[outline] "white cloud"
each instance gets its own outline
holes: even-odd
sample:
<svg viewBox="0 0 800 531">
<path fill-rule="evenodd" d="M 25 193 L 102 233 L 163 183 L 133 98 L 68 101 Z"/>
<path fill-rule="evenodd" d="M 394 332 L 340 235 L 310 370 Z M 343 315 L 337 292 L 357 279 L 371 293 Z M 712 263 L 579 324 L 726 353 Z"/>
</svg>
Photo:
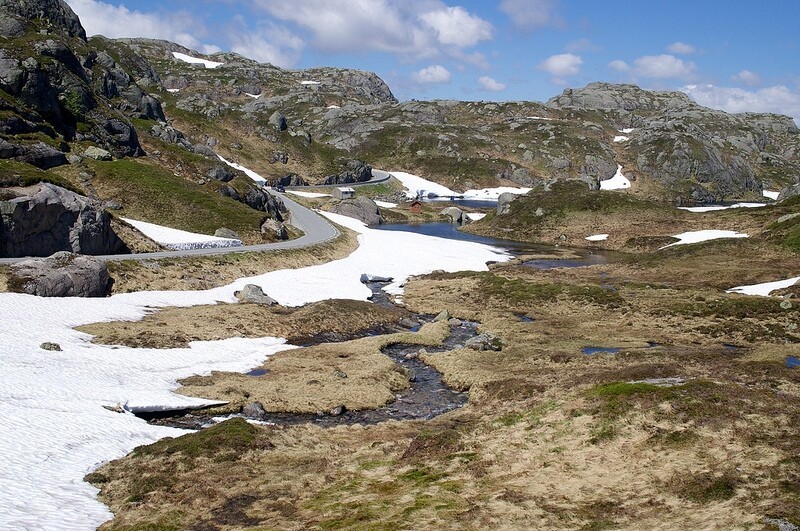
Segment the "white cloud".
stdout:
<svg viewBox="0 0 800 531">
<path fill-rule="evenodd" d="M 800 118 L 800 91 L 791 89 L 781 85 L 763 88 L 756 91 L 748 91 L 740 88 L 720 87 L 712 85 L 687 85 L 681 89 L 699 104 L 733 113 L 746 112 L 765 112 L 783 114 L 794 117 L 796 123 Z"/>
<path fill-rule="evenodd" d="M 590 40 L 586 38 L 582 38 L 571 42 L 566 45 L 565 50 L 570 53 L 591 52 L 600 50 L 601 48 Z"/>
<path fill-rule="evenodd" d="M 491 24 L 477 16 L 471 15 L 461 7 L 455 6 L 419 14 L 419 19 L 435 31 L 439 42 L 446 45 L 453 45 L 457 47 L 472 47 L 482 40 L 491 40 L 493 28 Z"/>
<path fill-rule="evenodd" d="M 313 46 L 324 53 L 357 53 L 375 51 L 395 54 L 409 61 L 445 55 L 456 58 L 466 48 L 491 38 L 492 30 L 491 24 L 459 7 L 449 7 L 440 0 L 419 0 L 403 2 L 384 0 L 264 0 L 255 0 L 254 4 L 271 16 L 284 22 L 293 23 L 311 33 Z"/>
<path fill-rule="evenodd" d="M 412 79 L 416 82 L 422 84 L 440 84 L 449 83 L 452 78 L 451 74 L 447 69 L 440 65 L 432 65 L 422 69 L 412 74 Z"/>
<path fill-rule="evenodd" d="M 731 78 L 734 80 L 743 83 L 749 86 L 755 86 L 761 84 L 761 78 L 758 74 L 748 70 L 743 70 Z"/>
<path fill-rule="evenodd" d="M 696 65 L 692 62 L 686 62 L 672 55 L 663 54 L 656 56 L 645 56 L 638 58 L 634 61 L 634 71 L 636 75 L 644 77 L 657 78 L 668 78 L 687 79 L 692 77 L 696 70 Z"/>
<path fill-rule="evenodd" d="M 576 75 L 580 70 L 580 66 L 583 62 L 580 56 L 568 53 L 551 56 L 539 64 L 538 67 L 556 77 L 561 78 Z"/>
<path fill-rule="evenodd" d="M 610 68 L 619 72 L 626 72 L 630 70 L 629 65 L 625 61 L 619 60 L 614 60 L 607 64 Z"/>
<path fill-rule="evenodd" d="M 493 78 L 487 76 L 483 76 L 478 79 L 478 82 L 483 89 L 489 91 L 502 91 L 506 89 L 506 85 L 493 79 Z"/>
<path fill-rule="evenodd" d="M 291 33 L 288 29 L 270 25 L 258 31 L 236 31 L 231 33 L 231 51 L 261 62 L 269 63 L 282 68 L 293 68 L 299 60 L 305 44 L 301 38 Z"/>
<path fill-rule="evenodd" d="M 208 50 L 207 45 L 202 44 L 195 35 L 203 35 L 206 31 L 188 12 L 176 12 L 167 14 L 132 11 L 122 5 L 116 6 L 97 0 L 67 0 L 68 4 L 79 17 L 88 35 L 103 35 L 109 38 L 136 37 L 142 37 L 168 40 L 190 48 Z"/>
<path fill-rule="evenodd" d="M 555 5 L 554 0 L 502 0 L 497 8 L 508 16 L 513 25 L 521 29 L 529 31 L 541 27 L 549 25 L 558 25 L 560 22 Z"/>
<path fill-rule="evenodd" d="M 676 42 L 671 44 L 666 48 L 668 52 L 676 54 L 693 54 L 696 50 L 694 46 L 681 42 Z"/>
</svg>

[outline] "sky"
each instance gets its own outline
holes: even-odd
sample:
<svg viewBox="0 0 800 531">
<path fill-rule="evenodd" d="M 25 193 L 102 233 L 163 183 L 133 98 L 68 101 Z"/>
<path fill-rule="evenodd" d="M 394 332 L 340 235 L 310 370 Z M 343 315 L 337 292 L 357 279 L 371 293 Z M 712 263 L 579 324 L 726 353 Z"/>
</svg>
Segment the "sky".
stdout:
<svg viewBox="0 0 800 531">
<path fill-rule="evenodd" d="M 633 83 L 647 89 L 682 90 L 703 105 L 733 112 L 775 112 L 790 115 L 800 124 L 800 2 L 796 0 L 602 0 L 249 0 L 67 0 L 89 33 L 114 37 L 146 37 L 167 39 L 203 53 L 231 51 L 285 68 L 330 66 L 374 71 L 386 81 L 398 99 L 517 100 L 545 101 L 566 88 L 577 88 L 594 81 Z"/>
</svg>

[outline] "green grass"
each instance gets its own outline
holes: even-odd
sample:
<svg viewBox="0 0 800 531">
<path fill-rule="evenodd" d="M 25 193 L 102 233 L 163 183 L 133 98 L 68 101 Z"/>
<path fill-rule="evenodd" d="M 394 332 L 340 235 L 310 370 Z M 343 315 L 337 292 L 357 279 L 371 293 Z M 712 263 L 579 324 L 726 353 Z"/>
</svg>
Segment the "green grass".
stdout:
<svg viewBox="0 0 800 531">
<path fill-rule="evenodd" d="M 15 161 L 6 159 L 0 160 L 0 187 L 9 187 L 16 186 L 23 187 L 33 185 L 42 182 L 50 183 L 80 194 L 83 194 L 66 180 L 51 170 L 41 170 L 33 166 Z"/>
<path fill-rule="evenodd" d="M 177 176 L 164 168 L 142 163 L 132 158 L 102 163 L 91 163 L 97 183 L 107 190 L 107 198 L 117 200 L 125 206 L 120 215 L 144 221 L 204 234 L 213 234 L 215 230 L 223 226 L 239 232 L 257 231 L 265 213 L 254 210 L 243 204 L 220 195 L 207 188 Z"/>
<path fill-rule="evenodd" d="M 166 438 L 149 445 L 136 447 L 133 452 L 133 456 L 166 456 L 178 454 L 190 460 L 200 457 L 208 457 L 218 461 L 228 461 L 237 459 L 239 454 L 253 448 L 256 441 L 257 429 L 241 418 L 234 418 L 200 431 L 175 438 Z"/>
<path fill-rule="evenodd" d="M 512 279 L 496 275 L 490 272 L 472 273 L 480 277 L 480 292 L 486 296 L 502 299 L 512 304 L 523 304 L 537 302 L 551 302 L 562 298 L 579 302 L 598 304 L 608 307 L 617 307 L 624 302 L 623 298 L 615 291 L 606 290 L 598 286 L 588 285 L 561 284 L 555 283 L 551 284 L 535 283 L 520 279 Z"/>
</svg>

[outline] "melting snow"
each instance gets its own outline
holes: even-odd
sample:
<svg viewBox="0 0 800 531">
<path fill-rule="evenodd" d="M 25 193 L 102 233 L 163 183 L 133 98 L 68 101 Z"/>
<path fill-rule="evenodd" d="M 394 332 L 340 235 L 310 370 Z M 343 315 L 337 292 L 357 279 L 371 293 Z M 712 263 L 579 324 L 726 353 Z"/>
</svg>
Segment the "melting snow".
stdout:
<svg viewBox="0 0 800 531">
<path fill-rule="evenodd" d="M 672 236 L 679 239 L 679 241 L 660 248 L 662 249 L 673 246 L 678 245 L 697 243 L 714 239 L 729 238 L 747 238 L 749 235 L 728 230 L 702 230 L 698 231 L 689 231 Z"/>
<path fill-rule="evenodd" d="M 443 239 L 410 233 L 373 230 L 350 218 L 327 213 L 328 218 L 359 233 L 359 247 L 345 259 L 307 268 L 284 270 L 236 281 L 224 287 L 194 292 L 141 292 L 115 295 L 108 298 L 43 298 L 22 294 L 0 293 L 0 314 L 4 316 L 0 337 L 0 404 L 0 423 L 4 431 L 0 444 L 3 465 L 0 469 L 0 529 L 94 529 L 113 515 L 96 499 L 97 489 L 82 481 L 83 476 L 101 464 L 129 453 L 136 446 L 184 431 L 150 425 L 128 413 L 112 413 L 101 406 L 124 405 L 128 411 L 185 408 L 210 402 L 173 394 L 177 379 L 214 370 L 245 372 L 273 353 L 290 347 L 275 338 L 248 339 L 234 338 L 222 341 L 194 342 L 186 349 L 140 349 L 92 344 L 88 335 L 73 330 L 75 326 L 94 322 L 139 319 L 154 308 L 235 302 L 234 292 L 250 282 L 258 285 L 284 306 L 334 298 L 366 300 L 372 292 L 359 281 L 364 270 L 395 278 L 386 290 L 397 295 L 408 276 L 434 271 L 487 270 L 486 262 L 508 260 L 508 255 L 498 249 L 475 243 Z M 63 350 L 57 353 L 39 348 L 43 341 L 57 342 Z"/>
<path fill-rule="evenodd" d="M 257 95 L 246 92 L 244 92 L 244 94 L 254 99 L 257 99 L 261 97 L 261 94 L 259 94 Z"/>
<path fill-rule="evenodd" d="M 484 213 L 468 213 L 466 214 L 469 219 L 473 221 L 477 221 L 483 219 L 488 214 Z"/>
<path fill-rule="evenodd" d="M 692 212 L 699 213 L 722 210 L 734 208 L 754 208 L 763 207 L 767 205 L 764 203 L 738 203 L 731 205 L 716 205 L 696 207 L 678 207 L 679 209 L 686 210 Z"/>
<path fill-rule="evenodd" d="M 628 136 L 618 135 L 613 138 L 613 142 L 618 143 L 625 142 L 629 140 L 629 138 Z"/>
<path fill-rule="evenodd" d="M 632 128 L 624 128 L 620 130 L 619 131 L 625 134 L 629 134 L 633 132 L 636 129 Z"/>
<path fill-rule="evenodd" d="M 232 247 L 243 246 L 242 241 L 238 239 L 224 238 L 194 233 L 127 218 L 120 218 L 125 222 L 133 226 L 146 236 L 167 248 L 174 250 L 185 250 L 207 248 Z"/>
<path fill-rule="evenodd" d="M 303 81 L 298 82 L 303 85 L 318 85 L 322 84 L 318 81 L 307 80 L 303 80 Z"/>
<path fill-rule="evenodd" d="M 762 195 L 763 193 L 763 196 L 773 200 L 777 200 L 781 192 L 777 191 L 773 191 L 763 190 Z"/>
<path fill-rule="evenodd" d="M 331 194 L 313 192 L 309 192 L 293 190 L 286 190 L 286 193 L 294 195 L 301 197 L 310 198 L 314 198 L 331 197 Z"/>
<path fill-rule="evenodd" d="M 512 193 L 521 195 L 525 194 L 531 190 L 531 188 L 500 187 L 468 190 L 462 193 L 454 191 L 444 186 L 415 175 L 406 172 L 392 171 L 390 174 L 401 182 L 406 190 L 407 197 L 411 198 L 415 198 L 419 196 L 426 197 L 431 194 L 438 198 L 448 200 L 452 197 L 457 197 L 472 200 L 480 200 L 495 201 L 503 193 Z"/>
<path fill-rule="evenodd" d="M 196 64 L 203 64 L 206 68 L 211 69 L 216 68 L 224 64 L 220 62 L 216 62 L 200 58 L 193 57 L 179 52 L 172 52 L 173 57 L 179 60 L 187 63 Z"/>
<path fill-rule="evenodd" d="M 220 160 L 226 164 L 234 168 L 243 172 L 255 182 L 260 186 L 264 186 L 267 180 L 255 172 L 237 163 L 231 162 L 225 159 L 221 156 L 217 155 Z"/>
<path fill-rule="evenodd" d="M 593 235 L 585 237 L 585 240 L 590 241 L 603 241 L 608 239 L 609 235 L 610 234 L 595 234 L 597 235 Z"/>
<path fill-rule="evenodd" d="M 383 201 L 375 200 L 376 205 L 382 208 L 395 208 L 399 205 L 397 203 L 387 202 Z"/>
<path fill-rule="evenodd" d="M 747 295 L 768 296 L 772 291 L 789 287 L 800 281 L 800 277 L 795 277 L 786 280 L 776 281 L 751 285 L 739 286 L 725 291 L 728 293 L 738 293 Z"/>
<path fill-rule="evenodd" d="M 601 190 L 611 190 L 626 189 L 631 187 L 631 183 L 622 173 L 622 166 L 618 165 L 617 171 L 613 177 L 609 179 L 600 182 L 600 186 Z"/>
<path fill-rule="evenodd" d="M 181 90 L 180 89 L 174 88 L 168 88 L 170 89 L 165 89 L 170 93 L 177 93 Z"/>
</svg>

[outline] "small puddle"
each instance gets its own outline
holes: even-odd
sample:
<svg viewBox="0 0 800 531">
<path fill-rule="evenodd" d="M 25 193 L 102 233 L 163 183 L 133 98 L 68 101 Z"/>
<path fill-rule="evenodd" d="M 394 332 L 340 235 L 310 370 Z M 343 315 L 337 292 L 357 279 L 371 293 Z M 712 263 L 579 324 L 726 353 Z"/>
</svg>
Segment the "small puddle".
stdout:
<svg viewBox="0 0 800 531">
<path fill-rule="evenodd" d="M 256 368 L 244 374 L 248 376 L 256 377 L 265 375 L 271 372 L 267 369 L 261 368 Z"/>
<path fill-rule="evenodd" d="M 794 357 L 787 357 L 785 362 L 786 366 L 786 367 L 794 369 L 795 368 L 800 368 L 800 358 Z"/>
<path fill-rule="evenodd" d="M 582 353 L 586 355 L 592 355 L 605 353 L 610 354 L 615 354 L 623 350 L 621 347 L 588 347 L 588 346 L 581 349 Z"/>
<path fill-rule="evenodd" d="M 525 314 L 516 314 L 517 318 L 522 322 L 527 323 L 533 323 L 536 319 Z"/>
</svg>

